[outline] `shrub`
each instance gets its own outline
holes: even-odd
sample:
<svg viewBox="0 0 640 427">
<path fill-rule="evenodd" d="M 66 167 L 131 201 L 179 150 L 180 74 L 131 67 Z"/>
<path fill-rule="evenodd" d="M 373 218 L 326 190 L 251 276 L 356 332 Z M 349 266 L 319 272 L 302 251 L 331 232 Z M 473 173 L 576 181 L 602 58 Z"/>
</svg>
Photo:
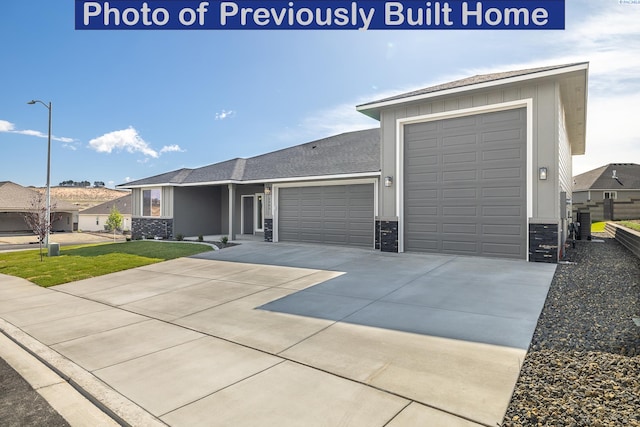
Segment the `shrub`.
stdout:
<svg viewBox="0 0 640 427">
<path fill-rule="evenodd" d="M 225 245 L 228 243 L 228 238 L 227 236 L 223 236 L 221 239 L 221 243 Z"/>
<path fill-rule="evenodd" d="M 198 242 L 203 242 L 204 240 L 202 235 L 199 235 L 198 238 Z"/>
<path fill-rule="evenodd" d="M 184 239 L 184 235 L 179 233 L 179 234 L 176 235 L 176 240 L 181 241 L 185 240 Z"/>
</svg>

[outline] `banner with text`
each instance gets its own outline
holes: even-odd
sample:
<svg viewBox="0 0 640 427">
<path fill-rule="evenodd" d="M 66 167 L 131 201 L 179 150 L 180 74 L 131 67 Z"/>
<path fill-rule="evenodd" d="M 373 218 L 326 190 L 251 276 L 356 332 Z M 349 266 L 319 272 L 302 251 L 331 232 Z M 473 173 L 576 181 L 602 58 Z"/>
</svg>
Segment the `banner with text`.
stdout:
<svg viewBox="0 0 640 427">
<path fill-rule="evenodd" d="M 189 29 L 212 30 L 237 29 L 266 30 L 339 30 L 343 29 L 356 30 L 490 30 L 495 29 L 518 30 L 541 30 L 564 29 L 565 21 L 565 0 L 420 1 L 409 0 L 397 1 L 372 0 L 362 1 L 322 0 L 311 1 L 251 0 L 223 1 L 159 0 L 139 1 L 125 0 L 97 1 L 75 0 L 75 26 L 76 30 L 117 29 L 152 29 Z"/>
</svg>

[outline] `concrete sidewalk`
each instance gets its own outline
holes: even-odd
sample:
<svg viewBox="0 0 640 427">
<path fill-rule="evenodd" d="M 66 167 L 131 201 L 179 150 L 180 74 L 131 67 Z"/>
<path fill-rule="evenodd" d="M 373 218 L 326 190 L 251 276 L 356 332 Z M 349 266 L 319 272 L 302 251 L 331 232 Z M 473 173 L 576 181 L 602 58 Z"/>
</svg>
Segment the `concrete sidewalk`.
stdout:
<svg viewBox="0 0 640 427">
<path fill-rule="evenodd" d="M 250 243 L 204 254 L 197 258 L 184 258 L 47 289 L 0 275 L 0 328 L 64 373 L 117 416 L 133 425 L 218 426 L 293 425 L 413 426 L 417 425 L 494 426 L 502 420 L 556 266 L 530 263 L 432 255 L 390 254 L 364 250 L 298 245 Z M 494 334 L 480 334 L 482 329 L 498 328 L 499 334 L 519 338 L 497 345 Z M 464 336 L 452 336 L 452 331 L 468 329 L 477 320 L 486 326 Z M 490 284 L 499 291 L 486 293 Z"/>
</svg>

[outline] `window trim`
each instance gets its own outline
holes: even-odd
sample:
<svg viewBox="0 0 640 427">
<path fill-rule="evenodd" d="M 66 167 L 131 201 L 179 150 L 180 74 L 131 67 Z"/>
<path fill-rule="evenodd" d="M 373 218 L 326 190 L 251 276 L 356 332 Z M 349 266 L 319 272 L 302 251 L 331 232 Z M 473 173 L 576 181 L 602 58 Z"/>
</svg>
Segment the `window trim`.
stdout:
<svg viewBox="0 0 640 427">
<path fill-rule="evenodd" d="M 140 216 L 144 218 L 162 218 L 162 187 L 149 187 L 147 188 L 143 188 L 140 193 L 141 203 L 140 208 L 141 206 Z M 160 204 L 159 208 L 159 212 L 157 216 L 152 215 L 145 215 L 144 212 L 145 207 L 144 206 L 144 200 L 145 202 L 144 193 L 146 190 L 151 192 L 155 190 L 159 191 L 159 204 Z M 152 213 L 152 206 L 150 206 L 150 214 Z M 152 199 L 150 196 L 150 204 Z"/>
<path fill-rule="evenodd" d="M 603 191 L 603 200 L 607 199 L 611 199 L 616 200 L 617 198 L 617 191 L 613 190 L 609 190 L 611 191 Z M 608 193 L 609 195 L 609 197 L 605 197 L 607 196 Z"/>
</svg>

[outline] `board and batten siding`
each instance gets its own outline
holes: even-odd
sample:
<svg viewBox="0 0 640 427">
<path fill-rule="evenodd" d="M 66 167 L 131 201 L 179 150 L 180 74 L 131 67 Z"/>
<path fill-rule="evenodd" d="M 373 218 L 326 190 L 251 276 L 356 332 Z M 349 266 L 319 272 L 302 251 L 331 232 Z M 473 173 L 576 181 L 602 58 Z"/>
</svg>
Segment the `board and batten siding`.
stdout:
<svg viewBox="0 0 640 427">
<path fill-rule="evenodd" d="M 173 187 L 166 186 L 161 188 L 161 217 L 168 218 L 173 218 Z M 158 188 L 160 187 L 149 187 L 147 188 L 132 188 L 132 217 L 142 217 L 142 191 L 147 189 Z"/>
</svg>

